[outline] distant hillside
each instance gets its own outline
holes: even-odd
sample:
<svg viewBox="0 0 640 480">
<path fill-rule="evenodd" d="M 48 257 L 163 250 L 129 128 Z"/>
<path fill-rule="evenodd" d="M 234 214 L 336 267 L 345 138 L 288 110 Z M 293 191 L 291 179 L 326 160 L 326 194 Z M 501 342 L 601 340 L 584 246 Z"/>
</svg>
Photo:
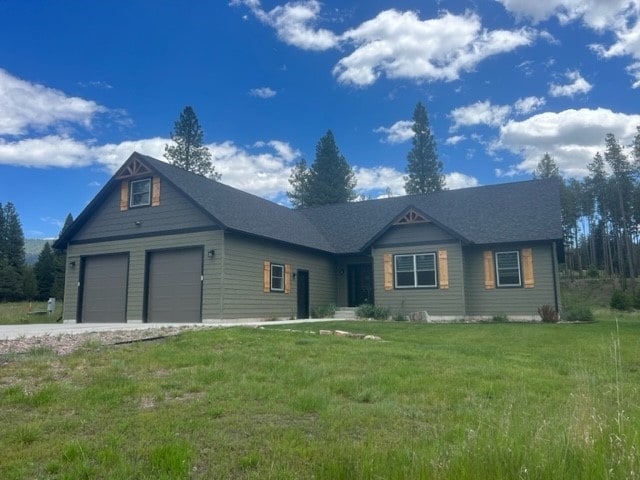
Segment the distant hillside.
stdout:
<svg viewBox="0 0 640 480">
<path fill-rule="evenodd" d="M 25 239 L 25 253 L 26 263 L 29 265 L 34 265 L 37 261 L 40 254 L 44 246 L 48 241 L 51 246 L 54 240 L 50 239 Z"/>
</svg>

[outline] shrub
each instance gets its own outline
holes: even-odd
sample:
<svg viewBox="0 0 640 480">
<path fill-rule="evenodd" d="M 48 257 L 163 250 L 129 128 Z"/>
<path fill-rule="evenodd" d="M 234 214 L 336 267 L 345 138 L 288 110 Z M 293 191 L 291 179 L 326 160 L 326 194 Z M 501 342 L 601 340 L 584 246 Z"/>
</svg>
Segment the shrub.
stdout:
<svg viewBox="0 0 640 480">
<path fill-rule="evenodd" d="M 553 306 L 549 305 L 541 305 L 537 311 L 541 318 L 542 322 L 547 323 L 558 323 L 559 319 L 558 313 Z"/>
<path fill-rule="evenodd" d="M 360 318 L 373 318 L 377 320 L 385 320 L 389 318 L 390 314 L 389 309 L 369 304 L 361 304 L 356 310 L 356 316 Z"/>
<path fill-rule="evenodd" d="M 599 277 L 599 272 L 595 267 L 591 267 L 587 272 L 587 277 L 590 278 L 594 279 Z"/>
<path fill-rule="evenodd" d="M 509 321 L 508 316 L 505 314 L 495 314 L 491 319 L 492 322 L 500 323 L 504 323 Z"/>
<path fill-rule="evenodd" d="M 563 310 L 562 320 L 569 322 L 590 322 L 594 320 L 593 312 L 588 306 L 582 305 L 576 305 L 567 307 Z"/>
<path fill-rule="evenodd" d="M 316 306 L 311 308 L 311 314 L 312 318 L 333 318 L 336 311 L 336 306 L 333 304 L 329 304 L 324 306 Z"/>
<path fill-rule="evenodd" d="M 617 310 L 625 311 L 632 310 L 633 300 L 629 294 L 621 290 L 617 290 L 613 292 L 610 302 L 610 307 Z"/>
</svg>

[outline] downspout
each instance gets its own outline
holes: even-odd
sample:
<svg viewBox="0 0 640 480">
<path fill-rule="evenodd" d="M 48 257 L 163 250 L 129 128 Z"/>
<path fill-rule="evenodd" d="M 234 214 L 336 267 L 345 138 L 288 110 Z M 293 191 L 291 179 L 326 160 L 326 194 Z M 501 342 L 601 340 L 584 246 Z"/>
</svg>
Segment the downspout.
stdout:
<svg viewBox="0 0 640 480">
<path fill-rule="evenodd" d="M 558 281 L 557 274 L 558 276 L 557 261 L 557 253 L 556 242 L 552 242 L 552 262 L 553 278 L 554 300 L 554 305 L 556 312 L 560 313 L 560 303 L 558 291 Z"/>
</svg>

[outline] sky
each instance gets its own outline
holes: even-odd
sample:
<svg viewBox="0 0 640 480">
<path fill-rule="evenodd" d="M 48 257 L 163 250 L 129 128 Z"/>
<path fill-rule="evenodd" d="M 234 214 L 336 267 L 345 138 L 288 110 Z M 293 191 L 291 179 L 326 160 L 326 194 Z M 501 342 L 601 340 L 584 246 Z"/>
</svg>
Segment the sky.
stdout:
<svg viewBox="0 0 640 480">
<path fill-rule="evenodd" d="M 0 0 L 0 204 L 14 203 L 26 238 L 56 238 L 67 214 L 78 215 L 134 150 L 161 159 L 178 114 L 188 105 L 194 109 L 223 183 L 286 205 L 291 167 L 302 158 L 312 164 L 317 142 L 330 128 L 340 151 L 356 173 L 358 194 L 368 198 L 403 193 L 406 158 L 411 146 L 411 117 L 418 101 L 425 105 L 448 189 L 528 180 L 540 159 L 549 152 L 565 177 L 583 178 L 595 154 L 603 149 L 605 135 L 612 132 L 625 148 L 630 145 L 640 123 L 640 0 L 294 0 L 108 0 L 54 2 L 46 0 Z"/>
</svg>

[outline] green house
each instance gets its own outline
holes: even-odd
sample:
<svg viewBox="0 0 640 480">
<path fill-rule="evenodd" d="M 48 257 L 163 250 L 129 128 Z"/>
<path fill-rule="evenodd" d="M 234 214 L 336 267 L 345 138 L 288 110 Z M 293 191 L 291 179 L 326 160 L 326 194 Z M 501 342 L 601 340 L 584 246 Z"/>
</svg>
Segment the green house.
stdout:
<svg viewBox="0 0 640 480">
<path fill-rule="evenodd" d="M 536 319 L 538 307 L 549 304 L 559 310 L 559 296 L 557 258 L 562 245 L 559 186 L 556 181 L 546 180 L 520 182 L 293 210 L 134 152 L 56 243 L 56 248 L 67 248 L 64 322 L 214 322 L 242 318 L 308 318 L 313 308 L 331 304 L 350 308 L 366 303 L 387 307 L 395 314 L 414 315 L 429 321 L 472 319 L 503 315 L 518 319 Z"/>
</svg>

